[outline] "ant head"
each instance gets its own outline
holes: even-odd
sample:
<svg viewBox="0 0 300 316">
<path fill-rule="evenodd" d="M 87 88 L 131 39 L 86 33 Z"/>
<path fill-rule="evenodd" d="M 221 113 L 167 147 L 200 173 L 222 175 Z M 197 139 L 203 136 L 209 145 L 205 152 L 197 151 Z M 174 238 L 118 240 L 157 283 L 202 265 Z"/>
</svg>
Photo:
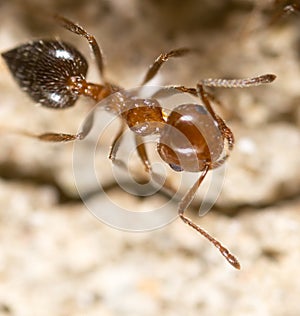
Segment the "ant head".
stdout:
<svg viewBox="0 0 300 316">
<path fill-rule="evenodd" d="M 161 135 L 157 149 L 162 159 L 169 164 L 172 169 L 176 171 L 181 171 L 198 172 L 204 169 L 206 165 L 218 161 L 222 155 L 224 147 L 224 140 L 217 124 L 205 107 L 197 104 L 183 104 L 176 107 L 170 114 L 165 125 L 160 134 Z"/>
<path fill-rule="evenodd" d="M 40 40 L 25 44 L 4 53 L 2 55 L 10 70 L 20 86 L 25 90 L 34 101 L 39 103 L 44 106 L 54 108 L 66 108 L 74 105 L 79 95 L 69 87 L 69 82 L 72 77 L 79 78 L 83 78 L 86 76 L 88 65 L 84 57 L 72 46 L 68 44 L 53 40 Z"/>
</svg>

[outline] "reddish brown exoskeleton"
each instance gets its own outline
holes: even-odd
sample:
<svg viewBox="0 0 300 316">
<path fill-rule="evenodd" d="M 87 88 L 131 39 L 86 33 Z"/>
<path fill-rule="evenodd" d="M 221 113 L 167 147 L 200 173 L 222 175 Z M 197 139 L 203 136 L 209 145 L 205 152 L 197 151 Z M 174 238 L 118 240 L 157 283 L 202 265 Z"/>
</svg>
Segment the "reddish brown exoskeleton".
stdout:
<svg viewBox="0 0 300 316">
<path fill-rule="evenodd" d="M 157 150 L 161 158 L 175 171 L 202 172 L 196 183 L 188 191 L 179 203 L 178 212 L 180 219 L 205 237 L 216 246 L 229 263 L 239 270 L 240 265 L 237 259 L 218 241 L 201 228 L 185 215 L 185 211 L 195 196 L 196 192 L 209 170 L 216 168 L 225 162 L 234 144 L 234 137 L 231 131 L 221 117 L 216 114 L 211 104 L 212 96 L 205 91 L 204 87 L 249 87 L 272 82 L 276 75 L 268 74 L 248 79 L 229 80 L 225 79 L 209 79 L 200 81 L 195 88 L 189 88 L 182 86 L 171 86 L 174 90 L 191 94 L 202 99 L 203 105 L 195 104 L 186 104 L 178 106 L 167 116 L 163 113 L 162 107 L 154 96 L 148 99 L 139 99 L 106 80 L 102 54 L 95 38 L 80 26 L 63 17 L 56 16 L 56 20 L 66 29 L 87 39 L 95 58 L 99 72 L 103 80 L 102 84 L 87 83 L 86 78 L 88 66 L 86 59 L 72 45 L 56 40 L 41 40 L 28 43 L 6 52 L 2 55 L 15 79 L 33 100 L 44 106 L 56 109 L 64 109 L 74 105 L 79 96 L 83 95 L 93 99 L 98 102 L 111 95 L 115 95 L 110 105 L 104 108 L 122 118 L 122 126 L 113 141 L 109 157 L 114 162 L 121 162 L 116 157 L 119 145 L 119 140 L 127 126 L 133 131 L 137 147 L 137 152 L 149 174 L 154 176 L 142 137 L 154 134 L 159 136 Z M 17 131 L 24 135 L 36 138 L 43 141 L 62 142 L 84 139 L 91 130 L 93 123 L 93 117 L 89 118 L 79 133 L 75 134 L 55 133 L 44 133 L 40 135 L 36 135 L 23 131 Z M 190 53 L 191 49 L 181 48 L 166 53 L 160 54 L 148 70 L 142 83 L 143 86 L 150 81 L 168 59 L 180 57 Z M 212 129 L 210 137 L 211 145 L 207 143 L 207 135 L 203 135 L 196 126 L 200 123 L 206 124 L 206 120 L 213 120 L 213 125 L 217 126 L 218 136 Z M 170 128 L 174 128 L 186 137 L 187 142 L 178 142 L 174 133 L 170 132 Z"/>
</svg>

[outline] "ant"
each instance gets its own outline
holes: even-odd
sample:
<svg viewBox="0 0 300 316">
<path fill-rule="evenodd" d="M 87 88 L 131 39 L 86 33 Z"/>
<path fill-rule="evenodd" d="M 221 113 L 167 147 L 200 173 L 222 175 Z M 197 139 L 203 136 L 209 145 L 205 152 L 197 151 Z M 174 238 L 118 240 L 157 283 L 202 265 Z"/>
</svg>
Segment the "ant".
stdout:
<svg viewBox="0 0 300 316">
<path fill-rule="evenodd" d="M 101 50 L 94 36 L 88 33 L 84 28 L 61 16 L 54 16 L 58 23 L 63 27 L 87 40 L 95 58 L 99 72 L 103 80 L 103 84 L 96 84 L 85 81 L 88 67 L 87 61 L 79 51 L 71 45 L 57 40 L 40 40 L 27 43 L 2 54 L 12 74 L 20 86 L 34 101 L 39 103 L 43 106 L 55 109 L 64 109 L 74 105 L 79 96 L 86 96 L 98 102 L 113 94 L 113 100 L 104 108 L 122 119 L 122 124 L 112 143 L 109 156 L 113 163 L 121 163 L 116 157 L 122 135 L 127 125 L 134 133 L 137 152 L 146 170 L 150 175 L 154 176 L 142 137 L 155 134 L 159 136 L 157 150 L 161 158 L 175 171 L 201 172 L 201 175 L 180 201 L 178 208 L 178 213 L 183 222 L 194 229 L 210 241 L 234 268 L 240 269 L 240 264 L 234 255 L 217 240 L 186 216 L 185 212 L 209 170 L 219 167 L 225 162 L 234 144 L 234 138 L 233 134 L 222 118 L 214 111 L 211 103 L 213 96 L 205 91 L 204 87 L 212 87 L 243 88 L 272 82 L 276 77 L 273 73 L 247 79 L 209 79 L 200 81 L 195 88 L 189 88 L 182 86 L 170 86 L 174 91 L 187 93 L 201 98 L 204 105 L 194 104 L 185 104 L 177 106 L 169 115 L 165 114 L 155 95 L 147 99 L 138 99 L 118 86 L 109 82 L 105 78 L 105 69 Z M 90 116 L 78 134 L 52 133 L 46 133 L 35 135 L 25 131 L 17 131 L 17 133 L 44 141 L 55 142 L 64 142 L 84 139 L 91 130 L 94 117 Z M 185 56 L 193 50 L 186 48 L 179 48 L 159 55 L 149 68 L 142 82 L 142 86 L 149 82 L 158 72 L 163 64 L 170 59 Z M 207 142 L 206 137 L 199 129 L 199 124 L 205 124 L 212 119 L 217 128 L 218 134 L 213 130 L 209 131 L 211 135 L 206 136 L 213 140 L 211 147 Z M 170 128 L 176 129 L 184 136 L 187 141 L 178 141 L 176 133 L 170 132 Z"/>
</svg>

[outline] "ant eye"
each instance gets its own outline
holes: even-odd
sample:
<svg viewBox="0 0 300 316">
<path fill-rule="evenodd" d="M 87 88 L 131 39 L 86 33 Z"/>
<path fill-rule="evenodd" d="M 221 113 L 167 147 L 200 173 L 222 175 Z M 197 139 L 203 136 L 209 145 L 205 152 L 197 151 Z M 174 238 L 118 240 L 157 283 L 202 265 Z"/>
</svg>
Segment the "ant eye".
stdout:
<svg viewBox="0 0 300 316">
<path fill-rule="evenodd" d="M 25 44 L 4 53 L 2 55 L 10 70 L 20 87 L 24 89 L 34 101 L 39 103 L 44 106 L 54 108 L 64 108 L 72 106 L 79 96 L 69 89 L 68 82 L 71 77 L 83 77 L 87 74 L 88 65 L 84 57 L 72 46 L 63 42 L 47 40 L 41 40 Z"/>
<path fill-rule="evenodd" d="M 170 163 L 172 164 L 169 164 L 169 165 L 173 170 L 177 172 L 181 172 L 185 170 L 180 166 L 175 164 Z"/>
</svg>

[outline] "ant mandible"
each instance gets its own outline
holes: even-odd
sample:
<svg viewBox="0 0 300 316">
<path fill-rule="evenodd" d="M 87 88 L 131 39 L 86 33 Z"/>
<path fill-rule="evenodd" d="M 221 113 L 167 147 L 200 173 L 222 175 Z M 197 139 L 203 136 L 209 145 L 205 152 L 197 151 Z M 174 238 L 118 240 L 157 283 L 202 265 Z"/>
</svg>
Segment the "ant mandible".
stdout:
<svg viewBox="0 0 300 316">
<path fill-rule="evenodd" d="M 116 157 L 119 145 L 119 140 L 123 133 L 126 125 L 134 132 L 137 152 L 148 173 L 154 176 L 142 137 L 155 134 L 159 136 L 157 150 L 161 158 L 175 171 L 201 172 L 200 177 L 184 196 L 180 202 L 178 208 L 179 217 L 188 225 L 206 238 L 216 247 L 232 266 L 240 270 L 240 264 L 233 254 L 219 242 L 185 215 L 185 211 L 193 199 L 197 190 L 209 171 L 222 165 L 227 158 L 234 145 L 234 135 L 221 117 L 216 114 L 210 102 L 213 96 L 206 92 L 204 86 L 211 87 L 243 88 L 272 82 L 276 76 L 272 74 L 268 74 L 248 79 L 209 79 L 200 81 L 195 88 L 189 88 L 182 86 L 171 86 L 175 91 L 187 93 L 201 98 L 204 105 L 192 104 L 179 105 L 166 117 L 161 106 L 155 97 L 144 99 L 135 98 L 120 87 L 105 80 L 105 69 L 101 50 L 95 38 L 80 26 L 61 16 L 54 16 L 59 24 L 68 30 L 80 36 L 86 38 L 93 52 L 99 72 L 103 80 L 102 84 L 89 83 L 85 79 L 88 67 L 87 61 L 78 50 L 71 45 L 57 40 L 41 40 L 27 43 L 2 54 L 4 59 L 17 82 L 29 95 L 32 99 L 43 106 L 58 109 L 63 109 L 73 106 L 80 95 L 88 96 L 98 102 L 115 93 L 113 101 L 104 109 L 122 118 L 122 124 L 112 144 L 109 157 L 115 164 L 121 162 Z M 64 142 L 84 139 L 91 130 L 93 123 L 93 117 L 89 117 L 80 132 L 76 134 L 54 133 L 46 133 L 35 135 L 26 131 L 17 131 L 18 133 L 44 141 L 57 142 Z M 193 50 L 185 48 L 180 48 L 159 55 L 149 68 L 142 83 L 143 86 L 156 75 L 161 67 L 168 59 L 185 56 Z M 205 138 L 196 125 L 212 118 L 221 136 L 212 135 L 214 152 L 210 150 Z M 175 134 L 170 132 L 170 128 L 175 128 L 187 138 L 188 142 L 176 142 Z"/>
</svg>

